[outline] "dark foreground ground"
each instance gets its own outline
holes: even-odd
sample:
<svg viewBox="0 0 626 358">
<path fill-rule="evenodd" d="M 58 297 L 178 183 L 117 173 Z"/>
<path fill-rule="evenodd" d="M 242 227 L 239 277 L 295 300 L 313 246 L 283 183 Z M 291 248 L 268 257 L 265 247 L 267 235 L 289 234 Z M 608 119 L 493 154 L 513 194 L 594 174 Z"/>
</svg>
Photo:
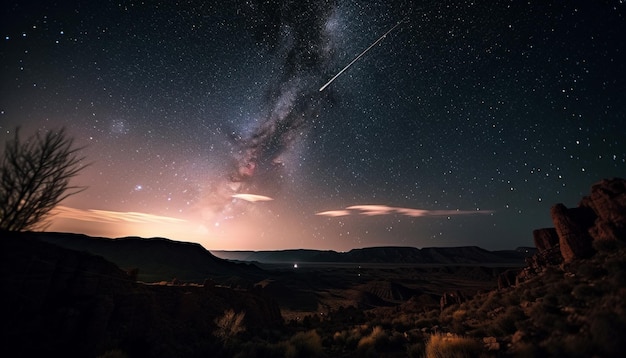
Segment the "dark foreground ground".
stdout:
<svg viewBox="0 0 626 358">
<path fill-rule="evenodd" d="M 495 288 L 497 275 L 505 269 L 495 267 L 467 266 L 392 265 L 380 264 L 301 263 L 297 266 L 277 264 L 258 267 L 239 266 L 228 275 L 221 273 L 200 283 L 175 279 L 152 282 L 137 282 L 137 272 L 120 268 L 102 257 L 61 247 L 24 234 L 5 233 L 0 241 L 2 256 L 0 267 L 2 306 L 2 339 L 5 346 L 14 347 L 19 356 L 61 355 L 71 357 L 102 356 L 151 357 L 187 357 L 249 355 L 297 356 L 334 354 L 329 336 L 323 344 L 315 330 L 329 324 L 338 324 L 345 329 L 367 326 L 368 314 L 378 308 L 394 309 L 408 302 L 418 302 L 422 310 L 439 310 L 441 293 L 448 291 L 462 292 L 467 296 Z"/>
<path fill-rule="evenodd" d="M 118 357 L 440 357 L 456 356 L 477 357 L 519 356 L 619 357 L 626 347 L 622 338 L 626 332 L 626 250 L 620 241 L 599 247 L 594 257 L 543 267 L 540 273 L 519 282 L 502 280 L 522 273 L 521 268 L 468 265 L 317 264 L 242 266 L 199 283 L 175 279 L 153 282 L 137 281 L 137 271 L 122 269 L 100 256 L 64 248 L 29 237 L 11 234 L 0 239 L 0 288 L 2 324 L 1 344 L 15 356 Z"/>
</svg>

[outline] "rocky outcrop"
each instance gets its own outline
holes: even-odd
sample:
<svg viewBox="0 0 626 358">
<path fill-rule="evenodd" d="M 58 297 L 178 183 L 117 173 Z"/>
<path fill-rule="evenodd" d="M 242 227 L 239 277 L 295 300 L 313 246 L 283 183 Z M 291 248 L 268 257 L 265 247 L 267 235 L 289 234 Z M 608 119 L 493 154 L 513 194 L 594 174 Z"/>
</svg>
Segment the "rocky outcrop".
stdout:
<svg viewBox="0 0 626 358">
<path fill-rule="evenodd" d="M 557 246 L 557 241 L 554 232 L 558 238 L 558 245 L 562 257 L 565 262 L 570 262 L 577 259 L 589 257 L 593 254 L 593 242 L 600 240 L 621 240 L 626 239 L 626 180 L 621 178 L 605 179 L 593 185 L 589 196 L 584 197 L 576 208 L 568 208 L 561 204 L 557 204 L 551 208 L 551 216 L 555 229 L 538 229 L 533 232 L 534 243 L 540 252 L 548 250 Z"/>
<path fill-rule="evenodd" d="M 587 207 L 594 211 L 596 215 L 596 219 L 593 225 L 589 230 L 589 233 L 594 240 L 615 240 L 626 237 L 626 180 L 622 179 L 605 179 L 592 186 L 591 194 L 581 200 L 579 207 Z"/>
<path fill-rule="evenodd" d="M 519 273 L 520 273 L 522 269 L 517 268 L 515 269 L 509 269 L 502 273 L 498 276 L 498 288 L 501 289 L 508 287 L 513 286 L 516 284 L 517 277 Z"/>
<path fill-rule="evenodd" d="M 605 179 L 593 185 L 590 195 L 583 198 L 579 206 L 586 206 L 592 208 L 599 218 L 603 220 L 624 223 L 626 220 L 626 180 L 618 178 L 612 179 Z"/>
<path fill-rule="evenodd" d="M 591 209 L 584 207 L 569 209 L 562 204 L 557 204 L 551 208 L 551 217 L 558 235 L 561 254 L 566 263 L 575 259 L 590 257 L 593 252 L 592 243 L 592 239 L 588 231 L 589 223 L 595 221 L 595 214 Z"/>
<path fill-rule="evenodd" d="M 452 305 L 457 305 L 462 303 L 466 301 L 467 300 L 465 296 L 459 290 L 452 292 L 445 292 L 442 296 L 440 300 L 440 310 L 442 311 L 446 308 Z"/>
<path fill-rule="evenodd" d="M 553 247 L 559 244 L 559 237 L 557 233 L 555 228 L 545 228 L 541 229 L 537 229 L 533 231 L 533 238 L 535 246 L 538 250 L 538 252 L 542 252 L 548 250 Z"/>
<path fill-rule="evenodd" d="M 531 257 L 526 259 L 527 266 L 521 270 L 513 277 L 514 271 L 504 272 L 498 279 L 498 287 L 503 288 L 515 285 L 527 280 L 541 273 L 548 266 L 571 262 L 577 259 L 586 258 L 594 254 L 593 242 L 603 240 L 621 240 L 626 241 L 626 180 L 619 178 L 601 180 L 592 186 L 590 195 L 584 197 L 576 208 L 568 208 L 561 204 L 554 205 L 551 209 L 551 217 L 555 227 L 538 229 L 533 231 L 533 240 L 538 252 Z"/>
</svg>

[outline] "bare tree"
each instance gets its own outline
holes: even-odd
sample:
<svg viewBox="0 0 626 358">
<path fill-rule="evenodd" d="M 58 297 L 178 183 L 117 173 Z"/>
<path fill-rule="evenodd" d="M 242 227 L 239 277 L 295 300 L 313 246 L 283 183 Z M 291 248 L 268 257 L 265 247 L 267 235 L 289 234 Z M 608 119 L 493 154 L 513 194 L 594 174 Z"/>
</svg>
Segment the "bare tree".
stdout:
<svg viewBox="0 0 626 358">
<path fill-rule="evenodd" d="M 19 128 L 16 128 L 14 139 L 10 140 L 6 143 L 0 168 L 0 230 L 15 231 L 31 230 L 42 226 L 48 213 L 63 200 L 86 189 L 85 187 L 70 186 L 70 179 L 77 175 L 85 166 L 82 162 L 85 158 L 77 154 L 83 147 L 75 147 L 73 139 L 68 137 L 64 128 L 57 131 L 48 131 L 44 136 L 38 133 L 30 137 L 25 142 L 20 141 Z"/>
</svg>

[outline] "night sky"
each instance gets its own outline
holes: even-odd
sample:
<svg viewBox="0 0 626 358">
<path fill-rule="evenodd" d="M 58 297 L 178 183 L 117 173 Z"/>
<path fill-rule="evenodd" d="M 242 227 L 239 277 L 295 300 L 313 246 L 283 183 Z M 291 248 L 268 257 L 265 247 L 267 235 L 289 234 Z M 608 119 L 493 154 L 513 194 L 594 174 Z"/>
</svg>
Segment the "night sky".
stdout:
<svg viewBox="0 0 626 358">
<path fill-rule="evenodd" d="M 160 237 L 201 243 L 205 248 L 251 250 L 301 248 L 344 250 L 361 247 L 391 245 L 422 247 L 475 245 L 492 250 L 532 245 L 532 229 L 551 226 L 549 210 L 556 202 L 575 207 L 592 184 L 604 178 L 626 176 L 626 3 L 614 1 L 189 1 L 93 1 L 83 2 L 13 1 L 5 4 L 1 16 L 0 143 L 12 138 L 18 125 L 23 136 L 66 127 L 90 163 L 72 183 L 89 189 L 64 201 L 48 229 L 109 237 L 131 236 Z M 319 89 L 377 40 L 381 39 L 323 90 Z"/>
</svg>

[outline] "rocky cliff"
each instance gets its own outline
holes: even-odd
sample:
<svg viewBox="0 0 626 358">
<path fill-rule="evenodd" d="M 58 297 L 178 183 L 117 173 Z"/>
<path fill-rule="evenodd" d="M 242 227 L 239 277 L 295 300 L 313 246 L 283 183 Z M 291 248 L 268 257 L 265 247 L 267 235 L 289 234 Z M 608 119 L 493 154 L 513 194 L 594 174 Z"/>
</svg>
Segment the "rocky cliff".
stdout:
<svg viewBox="0 0 626 358">
<path fill-rule="evenodd" d="M 533 235 L 534 243 L 537 249 L 537 253 L 528 259 L 526 268 L 519 270 L 512 270 L 502 275 L 499 280 L 499 287 L 511 286 L 535 276 L 543 271 L 546 267 L 563 263 L 567 264 L 579 259 L 588 258 L 594 254 L 595 250 L 594 246 L 605 245 L 617 240 L 626 241 L 626 180 L 621 178 L 603 179 L 592 186 L 590 194 L 582 199 L 576 208 L 569 208 L 560 203 L 553 206 L 550 212 L 554 227 L 534 230 Z"/>
</svg>

